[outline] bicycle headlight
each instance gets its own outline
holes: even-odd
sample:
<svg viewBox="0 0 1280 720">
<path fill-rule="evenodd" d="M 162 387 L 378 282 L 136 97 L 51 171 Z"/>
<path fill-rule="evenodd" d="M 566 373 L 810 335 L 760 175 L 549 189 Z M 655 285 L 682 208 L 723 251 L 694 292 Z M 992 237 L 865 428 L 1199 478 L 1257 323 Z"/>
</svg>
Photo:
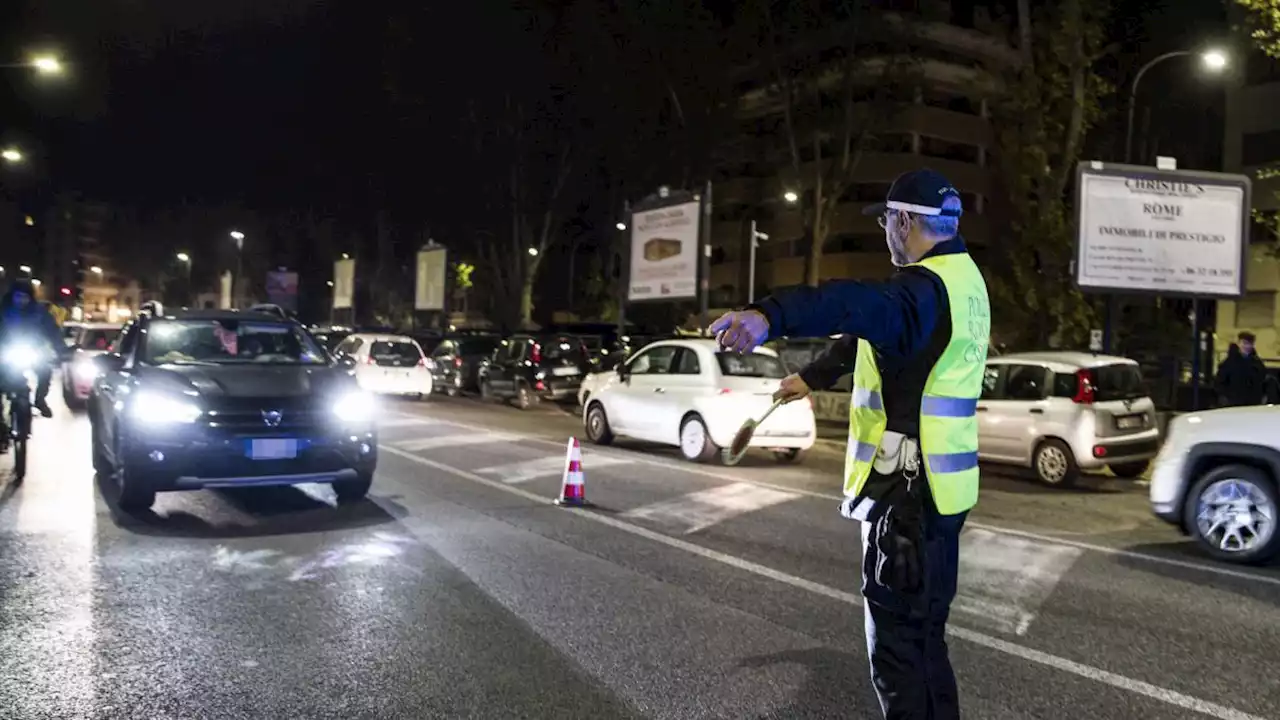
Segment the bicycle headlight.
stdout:
<svg viewBox="0 0 1280 720">
<path fill-rule="evenodd" d="M 133 418 L 143 423 L 154 424 L 165 424 L 192 423 L 201 416 L 202 410 L 195 404 L 183 399 L 157 393 L 144 391 L 132 397 L 131 412 Z"/>
<path fill-rule="evenodd" d="M 4 366 L 20 372 L 24 372 L 32 369 L 38 364 L 40 357 L 39 353 L 34 346 L 27 344 L 15 344 L 4 349 L 1 358 Z"/>
<path fill-rule="evenodd" d="M 375 402 L 370 394 L 358 391 L 351 391 L 340 396 L 332 406 L 332 412 L 339 420 L 350 423 L 367 423 L 373 421 L 375 410 Z"/>
</svg>

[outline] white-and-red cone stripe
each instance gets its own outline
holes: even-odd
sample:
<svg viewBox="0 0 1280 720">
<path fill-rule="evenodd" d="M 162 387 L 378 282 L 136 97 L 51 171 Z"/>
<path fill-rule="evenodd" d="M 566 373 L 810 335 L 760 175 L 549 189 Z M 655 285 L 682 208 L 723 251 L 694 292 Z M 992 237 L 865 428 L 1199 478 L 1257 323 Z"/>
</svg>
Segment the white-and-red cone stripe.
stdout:
<svg viewBox="0 0 1280 720">
<path fill-rule="evenodd" d="M 576 438 L 570 438 L 567 448 L 566 457 L 566 467 L 562 484 L 562 490 L 557 502 L 564 505 L 578 505 L 585 504 L 585 489 L 584 476 L 581 464 L 581 453 L 580 446 Z"/>
</svg>

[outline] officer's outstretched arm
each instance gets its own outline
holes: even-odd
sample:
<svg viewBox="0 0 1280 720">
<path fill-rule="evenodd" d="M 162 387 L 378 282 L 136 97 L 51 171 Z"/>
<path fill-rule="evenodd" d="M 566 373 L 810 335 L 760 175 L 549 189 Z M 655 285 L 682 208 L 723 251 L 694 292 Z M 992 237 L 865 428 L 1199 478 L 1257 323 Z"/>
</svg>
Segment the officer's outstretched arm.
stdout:
<svg viewBox="0 0 1280 720">
<path fill-rule="evenodd" d="M 751 307 L 766 315 L 770 325 L 769 337 L 820 337 L 843 333 L 867 340 L 883 354 L 907 358 L 927 346 L 939 313 L 946 311 L 945 294 L 940 280 L 928 270 L 909 268 L 897 273 L 888 283 L 872 283 L 857 281 L 830 281 L 816 287 L 796 286 L 782 289 Z"/>
</svg>

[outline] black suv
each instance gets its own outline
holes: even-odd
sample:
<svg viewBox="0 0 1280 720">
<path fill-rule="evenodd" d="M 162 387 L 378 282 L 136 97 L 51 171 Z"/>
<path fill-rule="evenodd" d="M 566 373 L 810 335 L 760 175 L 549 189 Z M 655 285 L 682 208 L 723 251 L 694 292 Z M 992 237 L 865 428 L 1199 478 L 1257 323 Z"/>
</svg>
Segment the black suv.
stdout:
<svg viewBox="0 0 1280 720">
<path fill-rule="evenodd" d="M 517 407 L 524 409 L 542 400 L 560 401 L 574 399 L 584 376 L 591 369 L 591 359 L 585 346 L 579 338 L 567 335 L 516 335 L 502 341 L 481 371 L 480 388 L 482 397 L 512 400 Z"/>
<path fill-rule="evenodd" d="M 378 458 L 373 399 L 359 389 L 350 371 L 337 363 L 297 322 L 271 314 L 225 310 L 196 310 L 166 315 L 143 313 L 127 326 L 112 351 L 95 359 L 100 371 L 89 397 L 93 466 L 100 475 L 114 478 L 119 486 L 119 505 L 125 509 L 145 509 L 152 504 L 158 491 L 313 483 L 331 483 L 340 502 L 363 499 L 370 487 Z"/>
</svg>

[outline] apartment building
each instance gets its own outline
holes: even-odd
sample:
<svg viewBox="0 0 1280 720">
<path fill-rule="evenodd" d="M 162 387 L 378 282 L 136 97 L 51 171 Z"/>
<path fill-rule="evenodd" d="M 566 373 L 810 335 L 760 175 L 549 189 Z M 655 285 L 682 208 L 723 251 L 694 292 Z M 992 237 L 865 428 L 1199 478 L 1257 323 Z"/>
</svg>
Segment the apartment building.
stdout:
<svg viewBox="0 0 1280 720">
<path fill-rule="evenodd" d="M 948 2 L 893 3 L 901 11 L 885 13 L 888 22 L 910 35 L 909 45 L 893 37 L 881 45 L 896 52 L 912 47 L 913 102 L 903 103 L 893 128 L 876 134 L 856 168 L 853 183 L 841 196 L 824 249 L 821 271 L 822 278 L 882 278 L 891 271 L 882 233 L 875 220 L 860 213 L 867 204 L 883 200 L 892 180 L 902 172 L 927 166 L 947 175 L 963 194 L 965 213 L 961 230 L 978 256 L 990 234 L 983 207 L 994 186 L 989 160 L 995 137 L 990 118 L 990 99 L 998 95 L 1004 70 L 1018 60 L 1015 49 L 1007 42 L 1008 28 L 968 2 L 961 13 Z M 751 221 L 770 237 L 757 251 L 756 291 L 759 296 L 770 288 L 802 283 L 804 274 L 803 218 L 800 209 L 783 198 L 795 182 L 787 179 L 790 158 L 786 136 L 782 131 L 782 107 L 771 90 L 768 72 L 746 72 L 739 85 L 739 146 L 720 167 L 714 190 L 711 283 L 713 307 L 744 302 L 747 295 Z M 872 68 L 885 57 L 870 56 L 859 60 Z M 802 160 L 809 162 L 813 155 L 802 153 Z"/>
<path fill-rule="evenodd" d="M 43 227 L 42 268 L 40 274 L 45 295 L 50 299 L 58 299 L 65 287 L 78 300 L 85 318 L 104 320 L 115 318 L 117 306 L 128 307 L 128 303 L 122 304 L 119 296 L 127 283 L 116 274 L 103 249 L 103 238 L 111 216 L 111 208 L 107 205 L 67 195 L 58 198 L 47 214 Z"/>
<path fill-rule="evenodd" d="M 1280 212 L 1280 178 L 1259 179 L 1259 172 L 1272 167 L 1280 167 L 1280 115 L 1274 111 L 1280 106 L 1280 61 L 1253 52 L 1242 67 L 1228 79 L 1224 134 L 1224 171 L 1253 176 L 1252 200 L 1255 210 L 1273 213 Z M 1280 287 L 1280 256 L 1275 235 L 1263 225 L 1255 224 L 1251 233 L 1250 254 L 1246 270 L 1246 294 L 1238 301 L 1218 301 L 1217 306 L 1215 349 L 1219 355 L 1225 354 L 1227 346 L 1242 329 L 1257 334 L 1258 353 L 1265 358 L 1280 358 L 1280 305 L 1276 302 Z"/>
</svg>

